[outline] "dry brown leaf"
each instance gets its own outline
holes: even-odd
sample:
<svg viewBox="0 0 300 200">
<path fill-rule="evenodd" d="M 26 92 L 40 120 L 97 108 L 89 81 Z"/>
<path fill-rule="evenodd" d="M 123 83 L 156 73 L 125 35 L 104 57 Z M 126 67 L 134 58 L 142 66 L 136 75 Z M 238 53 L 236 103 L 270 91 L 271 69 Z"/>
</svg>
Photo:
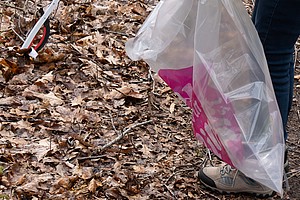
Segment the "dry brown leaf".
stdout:
<svg viewBox="0 0 300 200">
<path fill-rule="evenodd" d="M 19 99 L 15 97 L 8 97 L 4 98 L 0 98 L 0 105 L 5 106 L 21 105 L 22 105 Z"/>
<path fill-rule="evenodd" d="M 102 119 L 101 118 L 99 115 L 99 113 L 95 112 L 87 111 L 89 110 L 84 110 L 79 107 L 78 108 L 78 109 L 74 111 L 72 115 L 76 120 L 76 122 L 80 122 L 85 121 L 94 122 L 96 123 L 101 122 Z"/>
<path fill-rule="evenodd" d="M 49 92 L 48 94 L 39 93 L 34 91 L 31 91 L 27 89 L 27 90 L 24 91 L 23 94 L 24 97 L 36 97 L 43 100 L 44 103 L 48 103 L 52 106 L 58 106 L 63 104 L 64 102 L 64 101 L 56 96 L 53 92 Z"/>
<path fill-rule="evenodd" d="M 50 144 L 50 139 L 48 138 L 46 138 L 39 141 L 37 142 L 39 143 L 31 143 L 29 147 L 30 150 L 31 148 L 31 152 L 36 156 L 38 161 L 41 161 L 44 157 L 50 150 L 55 151 L 57 147 L 55 143 L 54 144 Z"/>
<path fill-rule="evenodd" d="M 104 95 L 105 98 L 110 100 L 115 99 L 120 99 L 126 97 L 131 97 L 137 99 L 141 99 L 145 98 L 145 96 L 134 90 L 137 88 L 135 85 L 123 85 L 122 88 L 118 88 L 114 90 L 113 90 L 109 93 Z"/>
<path fill-rule="evenodd" d="M 0 58 L 0 71 L 2 71 L 2 75 L 7 82 L 14 76 L 21 73 L 25 71 L 25 68 L 21 66 L 18 66 L 18 64 L 12 61 L 10 61 L 6 59 Z"/>
<path fill-rule="evenodd" d="M 101 67 L 96 64 L 96 63 L 92 61 L 87 59 L 79 58 L 80 61 L 83 61 L 81 62 L 87 65 L 83 67 L 82 70 L 85 74 L 90 76 L 93 77 L 98 77 L 102 71 Z"/>
<path fill-rule="evenodd" d="M 134 172 L 139 173 L 145 173 L 146 171 L 145 172 L 145 167 L 141 165 L 137 165 L 133 166 L 133 168 Z"/>
<path fill-rule="evenodd" d="M 119 62 L 118 61 L 113 55 L 108 55 L 110 56 L 105 57 L 105 60 L 109 63 L 113 65 L 115 65 Z"/>
<path fill-rule="evenodd" d="M 90 45 L 93 40 L 94 40 L 94 37 L 91 35 L 84 37 L 76 41 L 77 46 L 78 45 L 85 46 Z"/>
<path fill-rule="evenodd" d="M 67 175 L 69 171 L 69 166 L 68 168 L 65 164 L 65 162 L 61 162 L 56 166 L 56 170 L 58 174 L 62 177 L 67 176 Z"/>
<path fill-rule="evenodd" d="M 10 181 L 8 180 L 6 176 L 1 176 L 1 185 L 5 186 L 6 187 L 10 187 L 12 185 Z"/>
<path fill-rule="evenodd" d="M 152 157 L 152 153 L 151 153 L 149 148 L 145 145 L 144 144 L 141 150 L 143 153 L 143 157 L 148 158 Z"/>
<path fill-rule="evenodd" d="M 11 125 L 16 129 L 21 129 L 19 130 L 23 129 L 28 131 L 29 132 L 33 132 L 34 130 L 34 128 L 30 122 L 23 120 L 21 120 L 17 122 L 12 122 Z"/>
<path fill-rule="evenodd" d="M 16 192 L 20 194 L 25 193 L 27 195 L 33 196 L 38 194 L 39 190 L 38 189 L 38 180 L 33 180 L 29 182 L 24 185 L 20 186 L 16 188 Z"/>
<path fill-rule="evenodd" d="M 175 109 L 175 103 L 171 103 L 170 108 L 170 113 L 174 113 Z"/>
<path fill-rule="evenodd" d="M 44 83 L 53 82 L 54 78 L 53 73 L 53 71 L 50 71 L 50 72 L 42 76 L 43 77 L 39 79 L 34 83 L 40 83 L 38 82 Z"/>
<path fill-rule="evenodd" d="M 70 177 L 63 177 L 59 179 L 57 183 L 57 185 L 60 187 L 64 187 L 62 188 L 68 189 L 72 187 L 72 183 Z"/>
<path fill-rule="evenodd" d="M 128 106 L 130 107 L 125 107 L 125 111 L 124 115 L 127 115 L 138 112 L 138 108 L 134 106 Z"/>
<path fill-rule="evenodd" d="M 76 166 L 73 172 L 73 175 L 79 176 L 78 177 L 86 180 L 92 178 L 94 174 L 93 171 L 94 168 L 92 167 L 84 167 Z"/>
<path fill-rule="evenodd" d="M 51 63 L 55 62 L 62 61 L 66 55 L 64 54 L 66 53 L 60 52 L 45 51 L 41 53 L 40 53 L 38 57 L 38 62 L 45 63 Z"/>
<path fill-rule="evenodd" d="M 0 61 L 1 69 L 5 68 L 9 68 L 10 66 L 10 65 L 6 59 L 2 58 L 0 58 Z"/>
<path fill-rule="evenodd" d="M 91 193 L 95 193 L 97 188 L 102 186 L 102 184 L 103 183 L 99 182 L 93 178 L 90 182 L 88 186 L 88 189 Z"/>
<path fill-rule="evenodd" d="M 132 8 L 132 12 L 140 15 L 145 16 L 146 15 L 146 11 L 145 7 L 144 7 L 139 3 L 135 4 Z"/>
<path fill-rule="evenodd" d="M 71 102 L 71 106 L 75 106 L 82 105 L 83 99 L 80 95 L 78 96 L 76 96 Z"/>
<path fill-rule="evenodd" d="M 111 187 L 113 188 L 110 188 L 105 191 L 105 195 L 110 198 L 119 199 L 124 199 L 124 197 L 121 192 L 119 188 L 115 187 Z"/>
</svg>

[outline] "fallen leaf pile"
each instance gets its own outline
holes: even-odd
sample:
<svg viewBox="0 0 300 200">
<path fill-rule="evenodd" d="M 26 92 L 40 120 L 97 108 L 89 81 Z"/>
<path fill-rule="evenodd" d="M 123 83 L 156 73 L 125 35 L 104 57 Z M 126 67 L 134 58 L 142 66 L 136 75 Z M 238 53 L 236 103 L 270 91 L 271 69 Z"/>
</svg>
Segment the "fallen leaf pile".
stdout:
<svg viewBox="0 0 300 200">
<path fill-rule="evenodd" d="M 33 60 L 28 56 L 28 52 L 20 50 L 22 42 L 18 35 L 25 37 L 26 32 L 36 21 L 34 8 L 29 13 L 24 12 L 24 3 L 46 6 L 50 1 L 17 0 L 13 1 L 3 0 L 0 4 L 0 166 L 0 199 L 155 199 L 222 199 L 231 195 L 216 195 L 200 187 L 197 178 L 197 172 L 206 161 L 205 148 L 194 138 L 191 126 L 191 110 L 185 106 L 157 75 L 152 73 L 143 61 L 135 62 L 127 57 L 124 47 L 126 41 L 133 37 L 157 2 L 157 0 L 99 0 L 61 0 L 58 8 L 51 17 L 51 33 L 49 41 L 39 53 L 38 59 Z M 294 79 L 299 82 L 299 74 Z"/>
</svg>

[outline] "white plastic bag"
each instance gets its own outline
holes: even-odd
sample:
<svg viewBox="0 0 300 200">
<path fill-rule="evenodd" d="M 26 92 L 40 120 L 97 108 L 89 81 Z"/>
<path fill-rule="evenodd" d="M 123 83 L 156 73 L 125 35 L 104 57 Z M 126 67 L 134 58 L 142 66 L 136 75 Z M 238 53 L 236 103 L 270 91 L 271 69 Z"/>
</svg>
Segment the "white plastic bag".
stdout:
<svg viewBox="0 0 300 200">
<path fill-rule="evenodd" d="M 273 89 L 263 49 L 256 31 L 241 1 L 227 0 L 166 0 L 160 2 L 149 16 L 135 38 L 129 40 L 126 45 L 127 54 L 134 60 L 144 59 L 153 70 L 157 72 L 165 81 L 193 110 L 193 128 L 196 137 L 200 140 L 218 156 L 226 162 L 236 167 L 248 176 L 282 194 L 283 161 L 285 148 L 283 134 L 283 125 Z"/>
</svg>

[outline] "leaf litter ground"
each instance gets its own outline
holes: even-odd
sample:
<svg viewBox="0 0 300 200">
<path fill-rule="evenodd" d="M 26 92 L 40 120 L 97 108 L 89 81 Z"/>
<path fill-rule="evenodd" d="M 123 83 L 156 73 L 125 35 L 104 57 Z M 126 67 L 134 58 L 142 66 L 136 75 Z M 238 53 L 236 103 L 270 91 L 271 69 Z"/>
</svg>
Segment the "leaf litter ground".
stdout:
<svg viewBox="0 0 300 200">
<path fill-rule="evenodd" d="M 210 164 L 207 160 L 206 150 L 193 136 L 191 125 L 191 111 L 176 96 L 157 75 L 151 73 L 144 62 L 133 62 L 126 56 L 124 45 L 128 38 L 133 37 L 157 1 L 136 0 L 97 1 L 93 0 L 87 1 L 81 0 L 61 1 L 57 12 L 51 19 L 51 36 L 49 42 L 41 52 L 37 60 L 31 60 L 17 49 L 22 43 L 16 34 L 24 35 L 35 20 L 31 12 L 23 12 L 25 0 L 1 1 L 0 6 L 0 65 L 1 69 L 0 82 L 0 199 L 256 199 L 248 195 L 224 195 L 204 189 L 197 179 L 197 173 L 203 164 Z M 290 191 L 284 192 L 284 199 L 297 199 L 300 195 L 299 175 L 300 171 L 299 162 L 300 82 L 300 66 L 297 46 L 295 53 L 296 61 L 295 88 L 293 106 L 289 122 L 289 156 L 290 166 L 289 179 Z M 249 1 L 244 3 L 250 14 L 253 4 Z M 219 160 L 213 157 L 211 164 L 220 164 Z M 26 1 L 31 7 L 35 1 Z M 42 5 L 47 5 L 48 1 L 42 1 Z M 281 199 L 277 196 L 268 199 Z"/>
</svg>

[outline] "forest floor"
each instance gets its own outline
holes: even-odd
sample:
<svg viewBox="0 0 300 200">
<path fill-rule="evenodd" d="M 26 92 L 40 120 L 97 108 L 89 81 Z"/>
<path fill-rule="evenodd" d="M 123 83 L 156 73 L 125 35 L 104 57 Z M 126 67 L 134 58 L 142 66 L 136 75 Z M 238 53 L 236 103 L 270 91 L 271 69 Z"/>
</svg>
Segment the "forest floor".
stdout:
<svg viewBox="0 0 300 200">
<path fill-rule="evenodd" d="M 22 11 L 25 0 L 2 0 L 0 4 L 0 131 L 0 199 L 153 199 L 260 199 L 253 196 L 244 194 L 225 195 L 210 191 L 203 187 L 197 179 L 197 174 L 207 157 L 205 148 L 194 138 L 191 121 L 191 111 L 158 76 L 150 72 L 148 65 L 142 61 L 134 62 L 127 57 L 124 46 L 128 39 L 133 37 L 158 1 L 132 0 L 99 1 L 95 0 L 62 0 L 55 15 L 51 17 L 51 33 L 49 41 L 39 54 L 36 60 L 30 59 L 18 50 L 22 42 L 15 33 L 22 35 L 34 21 L 31 15 Z M 290 190 L 284 192 L 283 199 L 300 199 L 299 139 L 300 127 L 300 65 L 297 45 L 296 52 L 295 87 L 293 105 L 288 124 L 289 136 L 288 140 L 290 171 L 288 175 Z M 246 9 L 252 9 L 252 3 L 245 3 Z M 33 1 L 28 1 L 29 8 L 34 8 Z M 267 199 L 281 199 L 276 195 Z M 219 162 L 215 157 L 213 163 Z"/>
</svg>

